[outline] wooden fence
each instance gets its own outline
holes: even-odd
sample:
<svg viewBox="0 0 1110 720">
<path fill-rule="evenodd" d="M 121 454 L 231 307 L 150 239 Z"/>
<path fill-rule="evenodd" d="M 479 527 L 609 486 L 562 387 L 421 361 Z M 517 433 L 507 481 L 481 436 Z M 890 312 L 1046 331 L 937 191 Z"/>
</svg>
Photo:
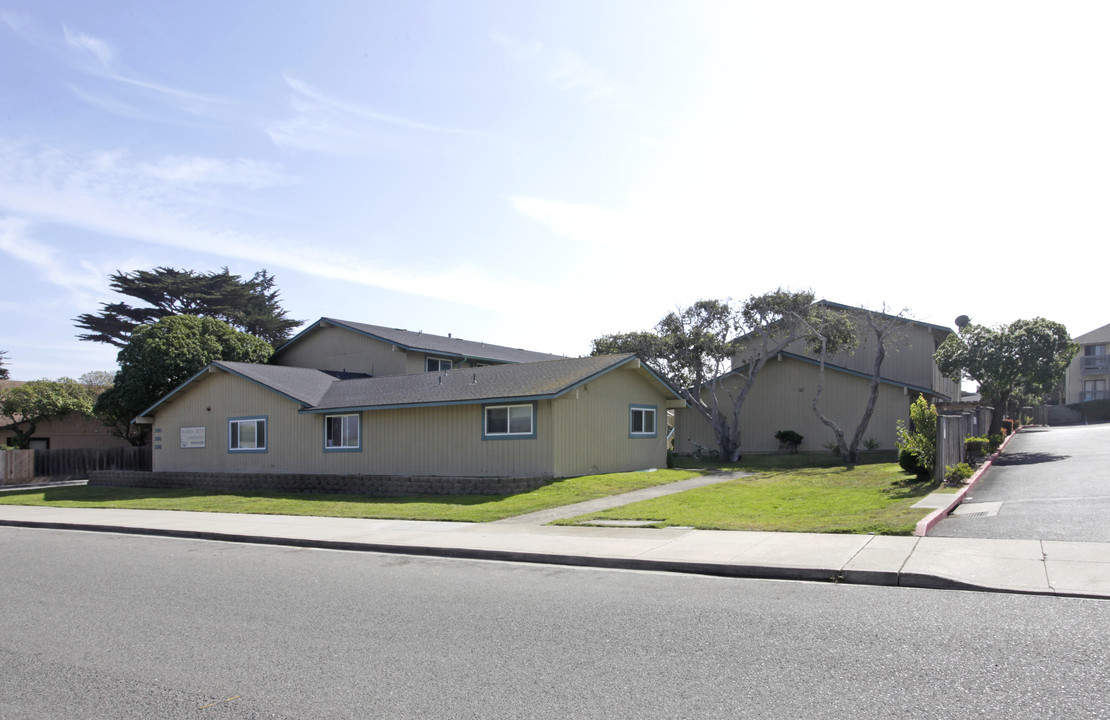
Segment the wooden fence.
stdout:
<svg viewBox="0 0 1110 720">
<path fill-rule="evenodd" d="M 34 474 L 34 450 L 0 450 L 0 484 L 16 484 L 30 481 Z"/>
<path fill-rule="evenodd" d="M 936 439 L 937 454 L 935 472 L 935 479 L 939 480 L 943 479 L 948 466 L 953 466 L 966 460 L 966 449 L 965 442 L 968 437 L 986 435 L 993 410 L 985 407 L 960 406 L 952 404 L 938 406 L 937 441 Z"/>
<path fill-rule="evenodd" d="M 87 477 L 90 472 L 101 470 L 132 470 L 147 471 L 151 470 L 151 446 L 137 447 L 93 448 L 34 450 L 34 476 L 62 476 Z"/>
</svg>

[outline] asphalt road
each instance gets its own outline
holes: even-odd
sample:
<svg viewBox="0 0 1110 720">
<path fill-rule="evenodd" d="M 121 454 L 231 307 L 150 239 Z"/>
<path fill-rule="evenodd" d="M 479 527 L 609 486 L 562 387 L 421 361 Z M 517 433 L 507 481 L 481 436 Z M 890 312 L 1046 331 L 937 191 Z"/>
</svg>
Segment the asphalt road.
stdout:
<svg viewBox="0 0 1110 720">
<path fill-rule="evenodd" d="M 979 481 L 961 506 L 960 512 L 971 512 L 981 508 L 987 514 L 974 516 L 949 515 L 930 532 L 929 536 L 1110 542 L 1110 424 L 1083 426 L 1023 429 L 1011 441 L 1001 456 Z"/>
<path fill-rule="evenodd" d="M 47 530 L 0 528 L 0 719 L 63 718 L 786 718 L 1110 717 L 1110 601 L 791 582 L 758 581 L 380 555 Z"/>
</svg>

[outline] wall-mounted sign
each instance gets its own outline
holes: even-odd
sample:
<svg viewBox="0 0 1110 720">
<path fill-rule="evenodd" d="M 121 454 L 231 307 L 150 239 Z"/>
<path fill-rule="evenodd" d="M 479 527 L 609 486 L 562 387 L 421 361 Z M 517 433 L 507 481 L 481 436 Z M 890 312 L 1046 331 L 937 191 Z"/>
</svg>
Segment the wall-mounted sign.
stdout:
<svg viewBox="0 0 1110 720">
<path fill-rule="evenodd" d="M 205 441 L 206 437 L 205 433 L 206 429 L 203 425 L 195 427 L 182 427 L 180 430 L 181 449 L 201 448 L 205 448 Z"/>
</svg>

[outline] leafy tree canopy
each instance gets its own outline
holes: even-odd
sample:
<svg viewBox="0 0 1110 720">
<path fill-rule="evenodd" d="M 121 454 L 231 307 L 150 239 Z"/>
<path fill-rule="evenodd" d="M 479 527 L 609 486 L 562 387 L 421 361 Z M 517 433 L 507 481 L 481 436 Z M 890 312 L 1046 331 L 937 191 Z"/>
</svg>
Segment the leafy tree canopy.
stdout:
<svg viewBox="0 0 1110 720">
<path fill-rule="evenodd" d="M 798 340 L 806 339 L 812 347 L 820 347 L 822 338 L 830 352 L 850 346 L 855 342 L 854 327 L 834 311 L 814 302 L 814 293 L 779 290 L 754 296 L 735 306 L 728 300 L 702 300 L 668 314 L 649 332 L 635 332 L 604 336 L 593 341 L 593 355 L 617 352 L 637 352 L 681 391 L 689 405 L 700 413 L 713 427 L 723 457 L 735 460 L 740 456 L 740 409 L 766 360 Z M 723 370 L 730 359 L 741 386 L 735 389 L 722 387 Z"/>
<path fill-rule="evenodd" d="M 41 423 L 74 415 L 89 417 L 93 416 L 93 405 L 97 392 L 88 386 L 68 378 L 62 378 L 55 381 L 45 379 L 23 383 L 0 389 L 0 429 L 11 431 L 15 435 L 10 442 L 17 448 L 25 449 Z"/>
<path fill-rule="evenodd" d="M 6 351 L 0 351 L 0 380 L 9 379 L 10 376 L 8 368 L 4 367 L 5 363 Z"/>
<path fill-rule="evenodd" d="M 727 301 L 713 300 L 700 300 L 690 306 L 670 313 L 657 323 L 653 332 L 634 332 L 603 336 L 592 341 L 592 355 L 635 352 L 650 363 L 674 384 L 679 387 L 699 385 L 714 374 L 720 365 L 734 350 L 730 338 L 734 327 L 733 312 Z"/>
<path fill-rule="evenodd" d="M 944 341 L 934 356 L 941 373 L 956 380 L 968 379 L 977 382 L 982 395 L 995 409 L 990 430 L 991 434 L 999 432 L 1003 415 L 1012 399 L 1022 395 L 1040 395 L 1050 391 L 1062 379 L 1071 360 L 1080 347 L 1072 342 L 1064 325 L 1042 318 L 1017 320 L 1010 324 L 991 327 L 969 323 Z"/>
<path fill-rule="evenodd" d="M 178 315 L 163 318 L 152 324 L 140 326 L 118 355 L 119 369 L 112 385 L 99 396 L 94 411 L 113 428 L 115 434 L 137 444 L 145 444 L 145 438 L 136 434 L 138 430 L 130 424 L 133 419 L 173 389 L 214 361 L 220 360 L 255 363 L 267 363 L 273 351 L 272 345 L 259 338 L 236 330 L 219 319 L 189 315 Z"/>
<path fill-rule="evenodd" d="M 159 266 L 152 271 L 140 270 L 129 273 L 118 272 L 110 276 L 112 288 L 123 295 L 139 300 L 147 305 L 133 306 L 125 302 L 102 303 L 102 310 L 95 314 L 83 314 L 74 320 L 77 327 L 89 331 L 77 336 L 83 340 L 108 343 L 123 348 L 138 327 L 151 324 L 163 317 L 184 314 L 220 319 L 237 329 L 263 339 L 276 346 L 288 338 L 290 331 L 301 323 L 288 318 L 278 299 L 279 292 L 273 288 L 275 278 L 263 269 L 246 280 L 224 268 L 219 272 L 202 273 Z"/>
</svg>

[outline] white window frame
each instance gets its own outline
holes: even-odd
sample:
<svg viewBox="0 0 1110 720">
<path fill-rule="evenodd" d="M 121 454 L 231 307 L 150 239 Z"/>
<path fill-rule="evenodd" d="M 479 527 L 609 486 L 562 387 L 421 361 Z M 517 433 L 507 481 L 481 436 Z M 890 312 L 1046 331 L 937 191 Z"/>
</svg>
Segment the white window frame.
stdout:
<svg viewBox="0 0 1110 720">
<path fill-rule="evenodd" d="M 228 424 L 228 453 L 264 453 L 268 451 L 268 445 L 269 437 L 267 416 L 229 417 Z M 240 426 L 253 423 L 255 427 L 255 445 L 251 447 L 242 447 Z M 261 426 L 262 444 L 258 445 L 259 426 Z"/>
<path fill-rule="evenodd" d="M 324 436 L 324 452 L 349 452 L 361 450 L 361 413 L 344 413 L 338 414 L 325 415 L 323 424 Z M 353 419 L 355 440 L 353 445 L 345 444 L 329 445 L 330 436 L 329 431 L 329 422 L 337 419 L 341 424 L 339 433 L 341 442 L 348 434 L 347 422 Z"/>
<path fill-rule="evenodd" d="M 629 407 L 629 437 L 634 438 L 653 438 L 658 437 L 658 406 L 648 405 L 631 404 Z M 646 418 L 651 416 L 651 431 L 645 430 L 646 424 Z M 640 430 L 636 430 L 636 418 L 640 417 Z"/>
<path fill-rule="evenodd" d="M 427 356 L 425 364 L 426 372 L 441 372 L 446 370 L 450 370 L 454 368 L 454 363 L 452 359 L 431 356 Z M 432 367 L 432 362 L 436 363 L 436 368 Z M 442 366 L 446 362 L 446 367 Z"/>
<path fill-rule="evenodd" d="M 536 408 L 535 403 L 503 403 L 483 406 L 482 415 L 482 423 L 483 439 L 527 439 L 536 437 Z M 503 432 L 491 432 L 489 427 L 490 411 L 503 409 L 507 411 L 505 421 L 507 429 Z M 529 428 L 527 432 L 512 430 L 514 409 L 518 411 L 522 408 L 528 409 Z M 516 419 L 520 420 L 519 415 Z"/>
</svg>

